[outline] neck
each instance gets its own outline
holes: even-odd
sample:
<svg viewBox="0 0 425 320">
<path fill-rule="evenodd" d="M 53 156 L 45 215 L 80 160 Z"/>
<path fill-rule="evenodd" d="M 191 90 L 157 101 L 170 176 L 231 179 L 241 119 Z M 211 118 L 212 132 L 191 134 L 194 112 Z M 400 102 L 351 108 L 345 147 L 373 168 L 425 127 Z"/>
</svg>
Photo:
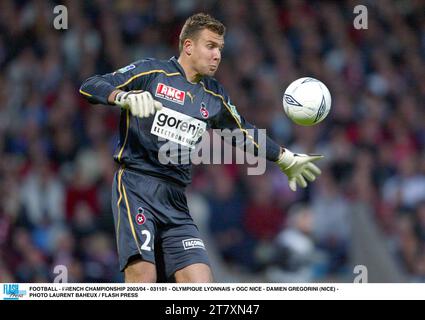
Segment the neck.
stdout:
<svg viewBox="0 0 425 320">
<path fill-rule="evenodd" d="M 179 64 L 180 64 L 184 71 L 186 76 L 186 78 L 189 82 L 196 83 L 200 80 L 202 76 L 196 71 L 188 60 L 184 55 L 180 55 L 178 59 Z"/>
</svg>

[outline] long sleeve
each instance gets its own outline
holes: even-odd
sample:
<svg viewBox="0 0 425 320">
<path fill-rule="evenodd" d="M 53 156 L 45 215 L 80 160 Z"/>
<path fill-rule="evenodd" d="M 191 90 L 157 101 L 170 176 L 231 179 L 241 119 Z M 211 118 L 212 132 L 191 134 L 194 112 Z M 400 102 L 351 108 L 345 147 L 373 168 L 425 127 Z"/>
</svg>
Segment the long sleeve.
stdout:
<svg viewBox="0 0 425 320">
<path fill-rule="evenodd" d="M 112 73 L 101 75 L 95 75 L 85 80 L 81 86 L 79 91 L 87 98 L 90 103 L 97 104 L 108 104 L 108 97 L 113 91 L 119 89 L 124 91 L 137 90 L 144 90 L 153 72 L 150 59 L 135 62 Z"/>
</svg>

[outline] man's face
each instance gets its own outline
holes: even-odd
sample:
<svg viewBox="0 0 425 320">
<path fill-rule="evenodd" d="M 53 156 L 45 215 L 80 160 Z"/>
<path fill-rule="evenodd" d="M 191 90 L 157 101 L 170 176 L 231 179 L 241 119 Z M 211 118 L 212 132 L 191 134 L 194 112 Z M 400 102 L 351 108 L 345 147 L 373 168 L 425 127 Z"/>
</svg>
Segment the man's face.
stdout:
<svg viewBox="0 0 425 320">
<path fill-rule="evenodd" d="M 204 29 L 199 32 L 197 36 L 193 41 L 193 45 L 191 59 L 193 66 L 197 73 L 202 75 L 213 76 L 217 70 L 221 60 L 221 51 L 224 46 L 224 39 L 222 35 L 219 35 L 207 29 Z"/>
</svg>

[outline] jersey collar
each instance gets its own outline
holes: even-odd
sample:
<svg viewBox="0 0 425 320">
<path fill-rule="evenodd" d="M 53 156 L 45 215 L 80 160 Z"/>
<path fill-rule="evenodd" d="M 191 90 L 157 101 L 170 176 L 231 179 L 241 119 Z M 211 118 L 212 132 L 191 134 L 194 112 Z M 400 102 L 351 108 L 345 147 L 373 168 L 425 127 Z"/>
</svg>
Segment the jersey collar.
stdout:
<svg viewBox="0 0 425 320">
<path fill-rule="evenodd" d="M 184 70 L 178 61 L 177 57 L 176 56 L 172 56 L 170 60 L 174 65 L 178 71 L 182 74 L 182 76 L 186 78 L 186 76 Z"/>
<path fill-rule="evenodd" d="M 170 58 L 170 60 L 174 65 L 176 68 L 182 75 L 187 82 L 193 85 L 195 85 L 198 83 L 191 82 L 187 80 L 186 75 L 184 70 L 178 61 L 178 58 L 175 56 L 174 56 Z"/>
</svg>

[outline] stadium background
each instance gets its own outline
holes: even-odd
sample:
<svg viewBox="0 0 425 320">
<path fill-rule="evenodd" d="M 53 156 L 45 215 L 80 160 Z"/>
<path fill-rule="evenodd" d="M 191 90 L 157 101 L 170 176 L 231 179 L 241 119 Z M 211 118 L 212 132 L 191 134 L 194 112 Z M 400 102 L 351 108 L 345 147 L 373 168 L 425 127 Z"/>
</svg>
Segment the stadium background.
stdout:
<svg viewBox="0 0 425 320">
<path fill-rule="evenodd" d="M 96 73 L 108 73 L 142 57 L 168 58 L 177 53 L 179 31 L 186 17 L 199 10 L 211 13 L 227 25 L 227 34 L 223 60 L 217 76 L 232 97 L 240 113 L 259 127 L 266 128 L 273 138 L 294 151 L 322 153 L 326 156 L 320 164 L 324 174 L 308 189 L 292 193 L 276 166 L 270 165 L 264 176 L 246 176 L 246 167 L 233 165 L 202 165 L 194 168 L 193 183 L 188 192 L 193 215 L 205 236 L 217 281 L 230 282 L 261 281 L 285 282 L 354 281 L 353 266 L 360 264 L 368 266 L 369 281 L 395 281 L 420 282 L 425 280 L 425 108 L 425 1 L 362 1 L 368 7 L 368 30 L 355 30 L 353 26 L 355 1 L 203 1 L 187 0 L 129 1 L 22 1 L 0 1 L 0 189 L 0 282 L 52 282 L 55 265 L 67 265 L 70 282 L 104 282 L 123 281 L 118 271 L 110 204 L 111 182 L 115 169 L 111 154 L 117 142 L 118 111 L 112 107 L 90 106 L 77 92 L 83 79 Z M 329 117 L 321 125 L 305 128 L 292 125 L 283 115 L 281 100 L 284 88 L 296 78 L 309 75 L 322 80 L 332 92 L 333 104 Z M 54 30 L 53 25 L 53 6 L 66 4 L 69 16 L 68 30 Z"/>
</svg>

